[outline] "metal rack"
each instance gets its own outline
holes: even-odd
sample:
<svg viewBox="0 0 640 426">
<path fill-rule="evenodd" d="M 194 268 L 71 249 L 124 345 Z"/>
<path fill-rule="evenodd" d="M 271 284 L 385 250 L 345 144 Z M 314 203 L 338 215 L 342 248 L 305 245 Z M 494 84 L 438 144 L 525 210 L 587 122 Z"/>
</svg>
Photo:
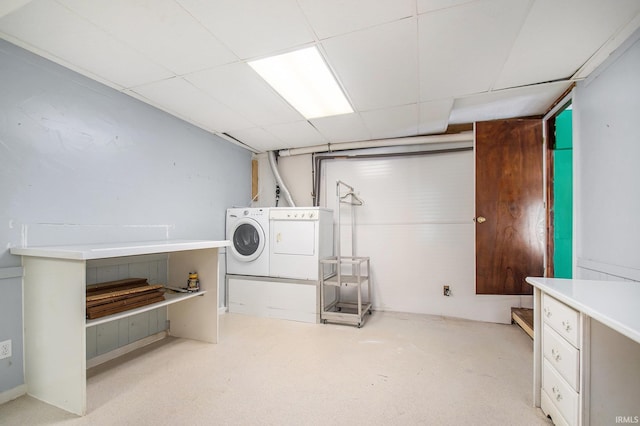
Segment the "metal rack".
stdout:
<svg viewBox="0 0 640 426">
<path fill-rule="evenodd" d="M 338 257 L 334 256 L 320 260 L 321 284 L 321 321 L 325 324 L 330 321 L 356 325 L 360 328 L 364 323 L 365 314 L 372 314 L 370 299 L 371 290 L 370 271 L 370 259 L 366 257 Z M 340 288 L 344 287 L 356 287 L 357 302 L 350 302 L 342 301 L 340 295 Z M 331 286 L 336 288 L 336 299 L 325 306 L 325 286 Z M 341 270 L 346 264 L 353 269 L 353 274 L 343 274 Z M 362 286 L 367 285 L 366 299 L 363 299 Z M 328 267 L 330 270 L 329 274 L 324 270 Z"/>
<path fill-rule="evenodd" d="M 336 256 L 320 259 L 319 263 L 321 319 L 322 323 L 335 322 L 357 325 L 359 329 L 364 323 L 365 314 L 372 314 L 371 293 L 370 264 L 370 257 L 346 256 L 341 256 L 341 240 L 340 236 L 341 224 L 341 204 L 347 204 L 354 206 L 359 206 L 364 204 L 363 200 L 358 197 L 353 187 L 343 182 L 338 180 L 336 184 L 338 234 L 336 248 Z M 357 295 L 357 302 L 351 302 L 342 300 L 340 292 L 342 288 L 354 288 Z M 335 291 L 335 299 L 327 303 L 325 291 L 330 287 Z M 353 208 L 351 212 L 352 236 L 352 255 L 354 244 L 354 228 L 355 218 Z M 367 288 L 366 297 L 362 290 L 365 284 Z M 341 188 L 346 188 L 347 192 L 343 194 Z"/>
</svg>

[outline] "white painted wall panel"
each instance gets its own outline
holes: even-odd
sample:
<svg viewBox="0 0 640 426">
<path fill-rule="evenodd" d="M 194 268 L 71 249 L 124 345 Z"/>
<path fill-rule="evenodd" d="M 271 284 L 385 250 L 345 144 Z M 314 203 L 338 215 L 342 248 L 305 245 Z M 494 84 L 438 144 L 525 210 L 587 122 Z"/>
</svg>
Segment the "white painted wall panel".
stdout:
<svg viewBox="0 0 640 426">
<path fill-rule="evenodd" d="M 577 258 L 576 275 L 585 278 L 593 276 L 597 272 L 640 281 L 640 257 L 637 252 L 640 239 L 640 228 L 637 224 L 640 207 L 640 169 L 637 162 L 640 157 L 640 131 L 637 124 L 640 107 L 640 79 L 637 74 L 640 67 L 640 31 L 636 33 L 622 49 L 614 54 L 606 64 L 598 69 L 595 75 L 577 85 L 574 98 L 574 126 L 577 136 L 574 151 L 574 158 L 577 163 L 574 169 L 575 195 L 575 251 Z M 587 268 L 581 268 L 580 264 L 587 264 Z"/>
<path fill-rule="evenodd" d="M 374 310 L 384 310 L 450 316 L 484 321 L 509 323 L 511 306 L 531 306 L 530 296 L 479 296 L 475 294 L 475 228 L 472 220 L 474 215 L 474 155 L 472 151 L 429 155 L 350 160 L 324 160 L 322 174 L 321 205 L 336 210 L 335 181 L 342 180 L 354 187 L 365 203 L 355 208 L 355 255 L 371 257 Z M 351 206 L 346 206 L 341 217 L 342 255 L 351 255 L 350 239 L 352 231 L 349 224 Z M 453 296 L 443 297 L 443 285 L 449 285 Z"/>
</svg>

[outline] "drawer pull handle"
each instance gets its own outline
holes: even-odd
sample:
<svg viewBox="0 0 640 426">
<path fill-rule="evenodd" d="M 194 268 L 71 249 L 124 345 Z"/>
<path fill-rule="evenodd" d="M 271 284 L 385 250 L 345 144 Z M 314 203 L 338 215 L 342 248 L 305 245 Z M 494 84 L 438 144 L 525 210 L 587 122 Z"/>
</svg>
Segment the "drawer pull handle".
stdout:
<svg viewBox="0 0 640 426">
<path fill-rule="evenodd" d="M 552 356 L 556 362 L 559 362 L 561 360 L 561 356 L 559 351 L 557 351 L 554 347 L 551 352 Z"/>
<path fill-rule="evenodd" d="M 550 309 L 545 307 L 544 310 L 545 315 L 548 319 L 552 314 L 552 313 Z"/>
<path fill-rule="evenodd" d="M 570 332 L 572 328 L 569 322 L 567 321 L 563 321 L 562 324 L 565 329 L 565 331 Z"/>
<path fill-rule="evenodd" d="M 552 391 L 555 396 L 557 401 L 561 401 L 562 400 L 562 396 L 560 393 L 560 389 L 559 389 L 554 386 L 552 387 Z"/>
</svg>

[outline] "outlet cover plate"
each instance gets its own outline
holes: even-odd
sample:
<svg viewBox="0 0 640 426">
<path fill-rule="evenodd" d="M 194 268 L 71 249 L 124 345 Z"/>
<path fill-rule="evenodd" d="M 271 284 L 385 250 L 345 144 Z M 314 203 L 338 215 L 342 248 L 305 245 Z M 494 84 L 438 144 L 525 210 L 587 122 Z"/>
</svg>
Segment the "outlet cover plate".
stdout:
<svg viewBox="0 0 640 426">
<path fill-rule="evenodd" d="M 12 353 L 11 348 L 11 340 L 5 340 L 7 341 L 0 342 L 0 359 L 11 357 Z"/>
</svg>

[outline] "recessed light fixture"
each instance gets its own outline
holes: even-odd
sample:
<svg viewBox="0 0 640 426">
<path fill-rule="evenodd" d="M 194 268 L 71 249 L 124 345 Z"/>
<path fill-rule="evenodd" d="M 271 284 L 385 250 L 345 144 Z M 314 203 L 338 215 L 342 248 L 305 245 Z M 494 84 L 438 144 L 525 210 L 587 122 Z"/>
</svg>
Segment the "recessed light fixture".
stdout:
<svg viewBox="0 0 640 426">
<path fill-rule="evenodd" d="M 247 63 L 264 79 L 287 101 L 307 119 L 323 117 L 354 112 L 335 78 L 315 46 L 291 52 L 250 62 Z"/>
</svg>

